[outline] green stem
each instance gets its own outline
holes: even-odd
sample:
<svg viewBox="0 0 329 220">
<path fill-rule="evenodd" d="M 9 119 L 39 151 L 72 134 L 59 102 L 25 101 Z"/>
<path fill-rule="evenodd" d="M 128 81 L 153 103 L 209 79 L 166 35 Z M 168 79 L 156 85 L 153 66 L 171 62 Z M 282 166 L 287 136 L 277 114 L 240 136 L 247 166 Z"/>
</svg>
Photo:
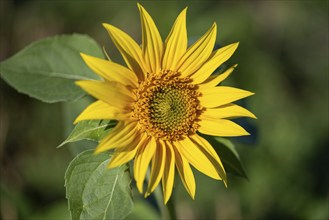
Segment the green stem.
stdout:
<svg viewBox="0 0 329 220">
<path fill-rule="evenodd" d="M 171 220 L 175 220 L 177 219 L 176 214 L 176 210 L 174 202 L 174 198 L 171 198 L 167 203 L 167 209 L 169 213 L 169 215 Z"/>
<path fill-rule="evenodd" d="M 163 198 L 162 194 L 161 189 L 160 187 L 157 187 L 154 192 L 154 196 L 158 205 L 158 206 L 160 210 L 161 216 L 163 220 L 166 220 L 170 218 L 170 215 L 168 211 L 163 202 Z"/>
<path fill-rule="evenodd" d="M 163 197 L 161 189 L 161 187 L 157 186 L 153 193 L 153 194 L 157 204 L 160 210 L 161 217 L 163 220 L 167 220 L 170 219 L 170 215 L 167 208 L 165 206 L 163 202 Z M 147 182 L 149 181 L 150 177 L 150 171 L 149 168 L 146 174 L 146 178 Z"/>
</svg>

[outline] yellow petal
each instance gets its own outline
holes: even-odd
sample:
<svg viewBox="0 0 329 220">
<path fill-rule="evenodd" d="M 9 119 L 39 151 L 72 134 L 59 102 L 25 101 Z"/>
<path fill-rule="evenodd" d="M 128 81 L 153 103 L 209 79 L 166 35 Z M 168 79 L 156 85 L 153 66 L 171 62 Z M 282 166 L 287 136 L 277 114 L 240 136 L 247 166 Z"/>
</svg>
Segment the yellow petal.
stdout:
<svg viewBox="0 0 329 220">
<path fill-rule="evenodd" d="M 216 179 L 220 179 L 220 177 L 218 174 L 216 169 L 207 156 L 199 149 L 197 145 L 190 140 L 189 138 L 185 138 L 184 140 L 177 142 L 176 147 L 182 156 L 186 158 L 189 163 L 193 165 L 196 169 L 212 178 Z"/>
<path fill-rule="evenodd" d="M 168 201 L 172 193 L 174 181 L 175 171 L 175 155 L 173 150 L 173 146 L 169 143 L 167 142 L 165 143 L 166 147 L 166 157 L 165 168 L 164 168 L 162 181 L 163 193 L 164 204 L 166 204 Z"/>
<path fill-rule="evenodd" d="M 200 118 L 202 119 L 205 118 L 211 119 L 212 117 L 213 119 L 220 118 L 227 118 L 246 117 L 255 118 L 256 120 L 256 116 L 248 110 L 240 106 L 233 104 L 229 104 L 216 108 L 207 108 L 205 112 L 203 112 Z"/>
<path fill-rule="evenodd" d="M 176 20 L 165 42 L 165 49 L 163 58 L 162 63 L 162 68 L 168 70 L 174 70 L 177 68 L 177 64 L 180 59 L 184 54 L 186 51 L 188 42 L 187 40 L 186 19 L 186 14 L 187 8 L 185 8 L 179 15 Z"/>
<path fill-rule="evenodd" d="M 153 73 L 160 73 L 163 45 L 162 40 L 159 32 L 153 20 L 146 10 L 139 4 L 138 5 L 138 9 L 139 7 L 141 21 L 142 31 L 142 48 L 143 56 L 147 65 L 148 65 L 149 70 Z"/>
<path fill-rule="evenodd" d="M 137 124 L 136 122 L 132 122 L 128 123 L 119 122 L 114 129 L 112 129 L 108 135 L 101 141 L 95 150 L 95 153 L 98 153 L 115 148 L 124 147 L 133 142 L 137 134 L 138 129 Z"/>
<path fill-rule="evenodd" d="M 139 80 L 143 80 L 147 70 L 142 57 L 142 51 L 138 44 L 128 35 L 124 32 L 117 28 L 111 25 L 103 23 L 104 28 L 105 27 L 109 34 L 112 40 L 120 52 L 125 61 L 128 66 L 137 76 Z"/>
<path fill-rule="evenodd" d="M 214 76 L 215 77 L 210 76 L 205 82 L 199 85 L 200 89 L 202 90 L 208 88 L 214 87 L 216 86 L 227 78 L 233 71 L 237 66 L 237 64 L 235 64 L 235 65 L 229 68 L 229 69 L 222 73 Z M 196 82 L 191 82 L 194 83 Z"/>
<path fill-rule="evenodd" d="M 80 81 L 74 82 L 78 85 L 83 89 L 96 98 L 101 100 L 114 107 L 121 108 L 125 108 L 131 103 L 134 101 L 134 94 L 130 91 L 123 85 L 119 83 L 112 82 L 108 82 L 96 81 L 87 80 L 85 81 Z"/>
<path fill-rule="evenodd" d="M 144 137 L 141 138 L 141 137 L 137 135 L 132 143 L 124 147 L 115 149 L 115 152 L 108 165 L 108 168 L 112 168 L 123 165 L 123 164 L 127 163 L 134 158 L 138 149 L 141 144 Z"/>
<path fill-rule="evenodd" d="M 145 177 L 145 176 L 142 177 L 140 173 L 141 159 L 142 153 L 145 149 L 145 147 L 149 144 L 150 140 L 150 136 L 144 136 L 139 145 L 137 150 L 134 162 L 133 172 L 135 181 L 136 181 L 136 185 L 140 187 L 139 190 L 141 194 L 143 190 L 143 185 Z"/>
<path fill-rule="evenodd" d="M 180 154 L 175 145 L 174 150 L 175 154 L 175 158 L 176 166 L 182 181 L 184 186 L 188 192 L 190 196 L 194 199 L 195 195 L 196 186 L 194 176 L 191 168 L 187 160 L 182 156 Z"/>
<path fill-rule="evenodd" d="M 210 57 L 208 61 L 199 69 L 194 73 L 191 76 L 192 79 L 194 84 L 198 84 L 204 82 L 218 67 L 230 58 L 238 46 L 239 43 L 235 43 L 221 48 L 213 52 Z"/>
<path fill-rule="evenodd" d="M 127 163 L 135 157 L 136 153 L 136 149 L 127 152 L 115 153 L 112 157 L 108 165 L 108 167 L 109 169 L 117 167 Z M 134 147 L 136 148 L 136 146 Z"/>
<path fill-rule="evenodd" d="M 105 79 L 109 81 L 113 81 L 118 82 L 124 85 L 130 85 L 136 87 L 138 86 L 138 79 L 134 73 L 132 71 L 125 67 L 110 61 L 91 56 L 82 53 L 80 54 L 88 66 L 96 73 Z"/>
<path fill-rule="evenodd" d="M 197 123 L 201 126 L 198 130 L 198 131 L 204 134 L 215 136 L 221 136 L 225 137 L 236 136 L 242 136 L 249 135 L 249 133 L 243 128 L 237 124 L 229 120 L 223 119 L 203 119 Z"/>
<path fill-rule="evenodd" d="M 189 48 L 180 60 L 178 64 L 178 68 L 177 71 L 181 73 L 183 77 L 187 76 L 193 73 L 199 69 L 209 57 L 213 49 L 216 38 L 217 27 L 215 22 L 210 29 L 197 41 Z"/>
<path fill-rule="evenodd" d="M 215 167 L 219 175 L 223 181 L 226 187 L 227 187 L 227 178 L 225 170 L 223 165 L 218 155 L 214 149 L 208 142 L 208 141 L 196 134 L 190 137 L 191 139 L 210 160 Z"/>
<path fill-rule="evenodd" d="M 166 161 L 165 162 L 166 154 L 166 150 L 165 145 L 163 141 L 159 140 L 157 143 L 157 145 L 155 153 L 152 160 L 152 165 L 149 182 L 147 191 L 145 195 L 145 197 L 146 197 L 153 192 L 159 183 L 162 177 Z"/>
<path fill-rule="evenodd" d="M 202 94 L 201 98 L 200 96 L 199 98 L 200 102 L 204 107 L 211 108 L 227 104 L 246 97 L 253 95 L 254 93 L 248 91 L 235 88 L 231 87 L 221 86 L 217 86 L 219 87 L 207 88 L 199 88 L 199 89 Z"/>
<path fill-rule="evenodd" d="M 78 116 L 74 122 L 74 124 L 75 124 L 80 121 L 87 120 L 104 119 L 125 120 L 129 120 L 129 112 L 124 112 L 124 110 L 111 106 L 104 102 L 99 100 L 91 104 Z"/>
<path fill-rule="evenodd" d="M 157 147 L 157 144 L 154 138 L 155 137 L 151 137 L 144 147 L 140 147 L 137 153 L 134 164 L 134 177 L 136 181 L 137 188 L 141 194 L 143 191 L 143 184 L 149 164 L 154 154 Z"/>
</svg>

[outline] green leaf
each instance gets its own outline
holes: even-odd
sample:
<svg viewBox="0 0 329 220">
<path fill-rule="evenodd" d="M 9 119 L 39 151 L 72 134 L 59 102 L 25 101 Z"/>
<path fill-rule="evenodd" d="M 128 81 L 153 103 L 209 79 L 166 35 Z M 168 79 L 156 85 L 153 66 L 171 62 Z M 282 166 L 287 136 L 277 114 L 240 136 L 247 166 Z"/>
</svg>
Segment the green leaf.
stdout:
<svg viewBox="0 0 329 220">
<path fill-rule="evenodd" d="M 42 101 L 52 103 L 62 101 L 70 101 L 78 99 L 86 93 L 73 83 L 77 80 L 88 79 L 99 79 L 99 77 L 90 70 L 83 61 L 79 53 L 81 52 L 100 57 L 104 57 L 101 49 L 93 39 L 85 35 L 74 34 L 72 35 L 64 35 L 47 38 L 33 43 L 23 49 L 16 54 L 0 64 L 0 73 L 2 78 L 10 85 L 20 92 Z"/>
<path fill-rule="evenodd" d="M 116 168 L 108 169 L 107 165 L 110 159 L 111 155 L 104 153 L 94 155 L 92 149 L 81 153 L 71 162 L 66 172 L 65 177 L 66 196 L 68 200 L 71 216 L 73 220 L 84 219 L 122 219 L 128 215 L 133 209 L 133 204 L 130 185 L 131 180 L 127 164 Z"/>
<path fill-rule="evenodd" d="M 102 120 L 85 120 L 87 121 L 82 121 L 77 124 L 67 139 L 57 147 L 60 147 L 68 143 L 83 140 L 89 140 L 98 142 L 106 136 L 111 129 L 112 128 L 116 125 L 116 121 Z"/>
<path fill-rule="evenodd" d="M 204 136 L 214 148 L 218 154 L 222 161 L 224 167 L 227 173 L 229 173 L 248 179 L 244 168 L 241 162 L 240 157 L 234 146 L 234 145 L 229 139 L 225 138 L 209 136 Z"/>
</svg>

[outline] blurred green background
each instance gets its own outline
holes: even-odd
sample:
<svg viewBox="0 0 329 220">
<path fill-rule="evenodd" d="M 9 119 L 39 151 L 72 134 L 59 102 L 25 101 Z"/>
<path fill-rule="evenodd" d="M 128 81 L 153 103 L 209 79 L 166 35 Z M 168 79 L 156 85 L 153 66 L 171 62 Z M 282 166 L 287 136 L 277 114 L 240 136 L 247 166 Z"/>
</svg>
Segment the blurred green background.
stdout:
<svg viewBox="0 0 329 220">
<path fill-rule="evenodd" d="M 188 6 L 187 24 L 189 37 L 195 38 L 203 34 L 215 20 L 218 26 L 217 44 L 224 45 L 238 41 L 241 45 L 225 67 L 238 63 L 238 67 L 225 84 L 253 91 L 256 95 L 247 99 L 246 106 L 258 116 L 258 120 L 247 121 L 258 129 L 254 143 L 248 144 L 233 140 L 236 145 L 249 176 L 249 181 L 230 175 L 228 190 L 222 184 L 196 172 L 197 190 L 195 201 L 191 200 L 183 188 L 180 180 L 175 183 L 174 196 L 178 218 L 191 219 L 328 219 L 328 164 L 328 93 L 328 1 L 157 1 L 139 1 L 153 17 L 164 39 L 168 33 L 177 15 L 184 7 Z M 55 149 L 70 131 L 74 117 L 87 105 L 88 99 L 66 104 L 45 104 L 17 92 L 0 79 L 0 152 L 1 180 L 0 184 L 1 200 L 0 219 L 64 219 L 69 217 L 65 198 L 64 177 L 65 169 L 79 149 L 93 144 L 89 143 Z M 33 41 L 58 34 L 85 33 L 95 39 L 101 46 L 105 46 L 112 59 L 122 64 L 122 60 L 101 24 L 105 22 L 110 23 L 129 33 L 136 41 L 141 42 L 141 34 L 139 16 L 136 1 L 67 1 L 1 0 L 0 61 L 6 59 Z M 157 217 L 156 210 L 136 197 L 137 205 L 131 219 L 139 217 L 143 219 Z"/>
</svg>

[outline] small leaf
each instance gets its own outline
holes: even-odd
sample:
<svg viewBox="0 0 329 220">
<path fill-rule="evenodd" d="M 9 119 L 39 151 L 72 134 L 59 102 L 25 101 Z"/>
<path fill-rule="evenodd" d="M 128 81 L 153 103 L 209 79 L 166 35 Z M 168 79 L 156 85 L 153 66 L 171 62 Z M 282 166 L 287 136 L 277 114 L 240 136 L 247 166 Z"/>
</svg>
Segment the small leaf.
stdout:
<svg viewBox="0 0 329 220">
<path fill-rule="evenodd" d="M 106 136 L 111 129 L 112 128 L 116 125 L 116 121 L 102 120 L 85 120 L 87 121 L 82 121 L 77 124 L 67 139 L 57 147 L 60 147 L 68 143 L 73 142 L 79 141 L 84 139 L 98 142 Z"/>
<path fill-rule="evenodd" d="M 205 136 L 205 137 L 214 148 L 218 154 L 222 161 L 224 167 L 227 173 L 230 173 L 248 179 L 244 168 L 242 164 L 238 153 L 235 148 L 233 144 L 229 139 L 225 138 L 209 136 Z"/>
<path fill-rule="evenodd" d="M 66 196 L 68 200 L 72 220 L 85 219 L 122 219 L 128 215 L 133 209 L 133 204 L 130 186 L 131 179 L 129 173 L 127 164 L 116 168 L 110 169 L 106 168 L 111 157 L 107 153 L 93 154 L 93 150 L 89 150 L 81 153 L 71 162 L 66 172 L 65 177 Z"/>
<path fill-rule="evenodd" d="M 73 83 L 77 80 L 84 79 L 100 79 L 85 64 L 79 54 L 81 52 L 103 58 L 102 50 L 93 39 L 85 35 L 74 34 L 72 35 L 66 35 L 51 37 L 32 43 L 10 58 L 4 61 L 0 65 L 0 73 L 2 78 L 10 85 L 20 92 L 42 101 L 52 103 L 62 101 L 69 101 L 78 99 L 86 93 Z"/>
</svg>

